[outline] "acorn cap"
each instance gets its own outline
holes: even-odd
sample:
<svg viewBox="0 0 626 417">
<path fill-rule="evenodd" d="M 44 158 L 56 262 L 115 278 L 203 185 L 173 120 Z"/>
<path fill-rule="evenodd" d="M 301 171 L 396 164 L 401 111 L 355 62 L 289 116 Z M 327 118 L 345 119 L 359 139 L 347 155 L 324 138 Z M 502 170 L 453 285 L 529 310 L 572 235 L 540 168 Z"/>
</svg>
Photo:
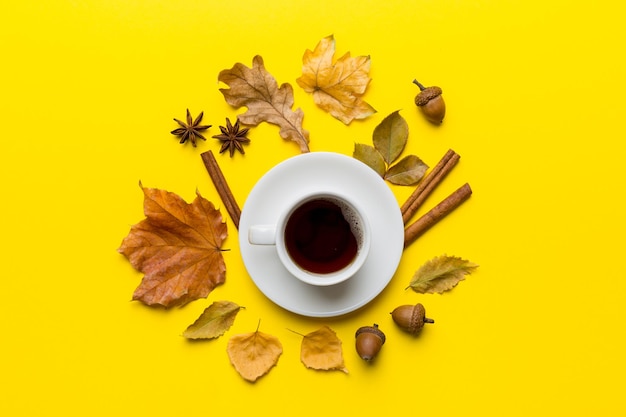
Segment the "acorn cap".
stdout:
<svg viewBox="0 0 626 417">
<path fill-rule="evenodd" d="M 410 328 L 413 331 L 418 331 L 422 328 L 424 324 L 425 310 L 422 304 L 418 304 L 414 306 L 411 317 Z"/>
<path fill-rule="evenodd" d="M 379 325 L 375 324 L 372 326 L 365 326 L 360 328 L 356 331 L 355 336 L 356 337 L 363 333 L 372 333 L 376 335 L 381 339 L 383 345 L 385 343 L 386 337 L 384 333 L 380 330 L 379 331 L 378 326 Z"/>
<path fill-rule="evenodd" d="M 432 87 L 427 87 L 422 90 L 415 98 L 415 104 L 420 107 L 425 105 L 431 100 L 441 95 L 442 93 L 442 88 L 435 86 L 430 86 Z"/>
</svg>

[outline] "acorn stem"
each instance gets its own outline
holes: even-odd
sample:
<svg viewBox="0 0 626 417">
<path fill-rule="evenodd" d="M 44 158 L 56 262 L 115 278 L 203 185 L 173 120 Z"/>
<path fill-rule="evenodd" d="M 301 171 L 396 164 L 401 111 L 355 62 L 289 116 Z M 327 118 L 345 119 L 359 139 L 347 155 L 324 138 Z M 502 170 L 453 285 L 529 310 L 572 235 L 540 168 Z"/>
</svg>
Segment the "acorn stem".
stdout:
<svg viewBox="0 0 626 417">
<path fill-rule="evenodd" d="M 423 320 L 424 323 L 434 323 L 436 322 L 432 319 L 428 318 L 425 317 Z"/>
<path fill-rule="evenodd" d="M 415 84 L 419 87 L 421 91 L 425 90 L 426 87 L 425 87 L 415 79 L 413 81 L 414 85 Z"/>
</svg>

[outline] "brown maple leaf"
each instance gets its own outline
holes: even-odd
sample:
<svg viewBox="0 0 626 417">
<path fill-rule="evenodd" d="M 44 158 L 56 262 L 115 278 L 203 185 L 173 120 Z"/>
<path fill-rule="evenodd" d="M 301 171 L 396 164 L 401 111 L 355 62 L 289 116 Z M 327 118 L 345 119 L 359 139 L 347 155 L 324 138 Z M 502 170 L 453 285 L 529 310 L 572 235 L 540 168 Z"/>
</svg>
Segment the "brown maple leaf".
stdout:
<svg viewBox="0 0 626 417">
<path fill-rule="evenodd" d="M 335 50 L 335 41 L 332 35 L 321 40 L 313 51 L 307 50 L 303 57 L 302 76 L 295 81 L 307 92 L 312 93 L 315 103 L 321 108 L 347 125 L 355 119 L 363 119 L 377 112 L 372 106 L 365 102 L 362 98 L 370 81 L 369 72 L 371 60 L 369 56 L 351 57 L 349 52 L 333 62 Z"/>
<path fill-rule="evenodd" d="M 157 189 L 145 188 L 140 184 L 144 193 L 144 209 L 145 219 L 133 226 L 118 250 L 128 259 L 133 267 L 145 275 L 133 295 L 133 300 L 138 300 L 148 305 L 160 305 L 166 307 L 185 304 L 196 299 L 206 297 L 218 285 L 224 282 L 226 269 L 220 248 L 227 235 L 227 228 L 220 213 L 213 204 L 198 194 L 191 204 L 186 203 L 181 197 L 173 193 Z"/>
<path fill-rule="evenodd" d="M 304 114 L 301 109 L 291 110 L 294 103 L 293 90 L 290 84 L 284 83 L 279 87 L 274 77 L 265 69 L 262 57 L 257 55 L 253 59 L 253 67 L 249 68 L 240 63 L 236 63 L 231 69 L 223 70 L 219 73 L 218 80 L 226 84 L 231 88 L 219 90 L 224 96 L 227 103 L 237 108 L 246 106 L 247 110 L 244 114 L 237 116 L 244 125 L 257 125 L 263 121 L 280 126 L 280 136 L 284 139 L 296 142 L 302 152 L 308 152 L 309 132 L 303 129 L 302 124 Z"/>
</svg>

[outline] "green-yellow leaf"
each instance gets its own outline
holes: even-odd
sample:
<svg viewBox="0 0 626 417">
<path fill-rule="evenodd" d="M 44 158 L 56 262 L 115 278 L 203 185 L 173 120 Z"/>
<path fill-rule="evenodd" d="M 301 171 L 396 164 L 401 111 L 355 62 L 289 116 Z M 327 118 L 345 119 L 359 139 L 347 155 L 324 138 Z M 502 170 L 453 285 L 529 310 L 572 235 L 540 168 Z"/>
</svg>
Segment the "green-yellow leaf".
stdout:
<svg viewBox="0 0 626 417">
<path fill-rule="evenodd" d="M 384 179 L 396 185 L 411 185 L 415 184 L 421 180 L 428 168 L 428 166 L 418 157 L 414 155 L 408 155 L 402 159 L 395 165 L 389 168 L 384 175 Z"/>
<path fill-rule="evenodd" d="M 415 291 L 419 293 L 442 293 L 451 289 L 457 285 L 460 281 L 465 279 L 465 275 L 471 274 L 478 266 L 478 265 L 458 257 L 444 255 L 433 258 L 420 267 L 413 277 L 409 286 Z"/>
<path fill-rule="evenodd" d="M 242 307 L 230 301 L 216 301 L 206 308 L 197 320 L 184 331 L 183 336 L 189 339 L 209 339 L 216 338 L 224 334 L 232 325 L 238 312 Z"/>
<path fill-rule="evenodd" d="M 382 156 L 388 165 L 394 162 L 401 154 L 408 140 L 408 126 L 405 120 L 399 113 L 399 111 L 395 111 L 388 116 L 374 129 L 373 136 L 373 142 L 374 146 Z"/>
<path fill-rule="evenodd" d="M 362 144 L 356 143 L 354 148 L 353 157 L 358 160 L 364 163 L 374 170 L 382 177 L 384 176 L 386 169 L 386 165 L 384 160 L 382 156 L 373 146 Z"/>
</svg>

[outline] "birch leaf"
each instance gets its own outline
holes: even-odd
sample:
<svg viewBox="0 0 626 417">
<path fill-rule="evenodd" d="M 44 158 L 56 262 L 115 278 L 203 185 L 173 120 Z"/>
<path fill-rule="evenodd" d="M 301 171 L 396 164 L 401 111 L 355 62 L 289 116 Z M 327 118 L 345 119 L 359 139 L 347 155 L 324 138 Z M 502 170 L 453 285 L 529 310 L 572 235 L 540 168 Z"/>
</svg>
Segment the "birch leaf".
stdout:
<svg viewBox="0 0 626 417">
<path fill-rule="evenodd" d="M 331 35 L 322 39 L 313 51 L 307 50 L 303 57 L 302 76 L 296 80 L 299 86 L 303 88 L 307 93 L 311 93 L 316 104 L 346 125 L 350 124 L 355 119 L 364 119 L 377 111 L 362 99 L 370 80 L 369 73 L 371 60 L 369 56 L 351 57 L 349 52 L 334 61 L 335 47 L 335 38 Z"/>
<path fill-rule="evenodd" d="M 242 334 L 233 336 L 229 341 L 227 347 L 227 352 L 231 363 L 242 377 L 248 381 L 253 382 L 270 371 L 277 363 L 279 358 L 282 353 L 282 346 L 279 340 L 275 337 L 258 331 L 252 333 Z"/>
<path fill-rule="evenodd" d="M 373 134 L 373 142 L 374 146 L 382 156 L 388 165 L 392 164 L 400 155 L 405 147 L 408 139 L 409 130 L 408 125 L 403 117 L 399 114 L 398 110 L 389 115 L 379 124 L 375 128 Z"/>
<path fill-rule="evenodd" d="M 304 336 L 301 345 L 301 361 L 307 368 L 319 370 L 337 370 L 348 373 L 344 363 L 342 351 L 342 343 L 334 331 L 327 326 L 323 327 Z"/>
<path fill-rule="evenodd" d="M 459 282 L 465 279 L 465 275 L 471 274 L 479 266 L 469 261 L 456 257 L 443 255 L 430 260 L 420 267 L 411 280 L 409 287 L 419 293 L 442 293 L 451 289 L 456 286 Z"/>
<path fill-rule="evenodd" d="M 216 338 L 224 334 L 233 324 L 237 314 L 242 307 L 230 301 L 217 301 L 212 303 L 209 307 L 205 309 L 198 319 L 184 331 L 183 336 L 189 339 L 211 339 Z"/>
<path fill-rule="evenodd" d="M 420 181 L 423 177 L 428 168 L 428 166 L 418 157 L 414 155 L 408 155 L 402 159 L 395 165 L 391 166 L 384 175 L 384 179 L 396 185 L 413 185 Z"/>
<path fill-rule="evenodd" d="M 356 143 L 353 155 L 354 158 L 364 163 L 374 170 L 382 177 L 383 177 L 386 171 L 386 165 L 384 160 L 381 154 L 372 146 L 361 144 Z"/>
<path fill-rule="evenodd" d="M 178 194 L 161 190 L 142 187 L 144 194 L 144 211 L 146 218 L 132 227 L 128 235 L 123 241 L 118 251 L 127 257 L 133 267 L 145 275 L 133 295 L 133 300 L 138 300 L 148 305 L 160 305 L 166 307 L 185 304 L 196 299 L 205 297 L 217 286 L 225 281 L 226 266 L 221 252 L 221 246 L 227 235 L 227 229 L 220 213 L 211 202 L 205 199 L 198 193 L 196 199 L 188 205 Z"/>
<path fill-rule="evenodd" d="M 280 135 L 283 139 L 293 141 L 299 145 L 301 152 L 309 152 L 309 132 L 301 127 L 304 115 L 302 109 L 291 110 L 294 103 L 293 90 L 290 84 L 284 83 L 279 87 L 274 77 L 265 69 L 262 57 L 257 55 L 253 59 L 252 69 L 240 63 L 236 63 L 231 69 L 223 70 L 218 74 L 218 80 L 228 85 L 229 89 L 220 89 L 227 103 L 236 108 L 246 106 L 248 110 L 237 118 L 244 124 L 256 126 L 263 121 L 280 126 Z"/>
</svg>

